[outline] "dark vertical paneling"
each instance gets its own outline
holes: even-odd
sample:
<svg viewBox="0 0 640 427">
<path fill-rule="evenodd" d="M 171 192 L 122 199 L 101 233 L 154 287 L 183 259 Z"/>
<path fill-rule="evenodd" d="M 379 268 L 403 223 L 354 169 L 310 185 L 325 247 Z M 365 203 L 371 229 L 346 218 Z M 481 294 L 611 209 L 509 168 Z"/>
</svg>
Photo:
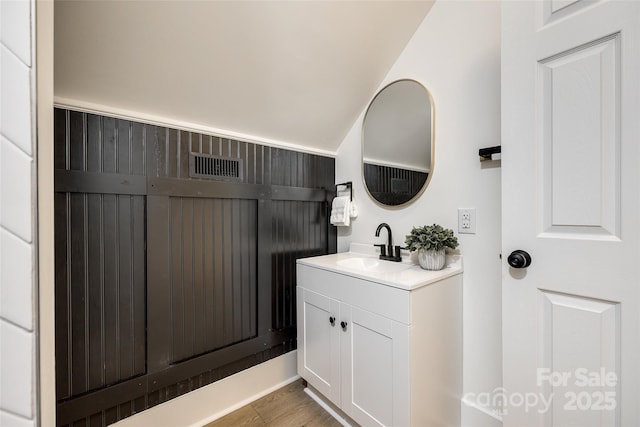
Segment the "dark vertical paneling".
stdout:
<svg viewBox="0 0 640 427">
<path fill-rule="evenodd" d="M 171 317 L 167 314 L 173 311 L 173 267 L 169 262 L 172 249 L 169 245 L 172 231 L 170 198 L 158 196 L 147 196 L 147 227 L 149 231 L 147 235 L 147 262 L 148 268 L 147 301 L 148 323 L 148 354 L 147 366 L 148 372 L 153 373 L 159 371 L 167 366 L 172 357 L 171 352 L 173 339 Z M 150 405 L 156 401 L 152 397 Z"/>
<path fill-rule="evenodd" d="M 102 163 L 102 171 L 105 173 L 117 173 L 118 171 L 117 165 L 118 147 L 118 133 L 117 120 L 109 117 L 103 117 L 102 122 L 102 130 L 103 134 L 102 143 L 103 156 Z"/>
<path fill-rule="evenodd" d="M 145 253 L 145 197 L 139 196 L 71 192 L 55 194 L 56 258 L 56 353 L 57 399 L 66 399 L 122 381 L 145 371 Z M 56 110 L 55 115 L 56 136 L 55 163 L 57 169 L 93 173 L 131 173 L 134 147 L 138 161 L 144 156 L 144 144 L 143 127 L 137 126 L 137 144 L 132 144 L 132 123 L 79 112 Z M 135 171 L 143 174 L 146 161 L 142 161 L 142 166 Z"/>
<path fill-rule="evenodd" d="M 194 220 L 193 211 L 194 199 L 184 199 L 180 201 L 182 205 L 181 216 L 178 220 L 182 223 L 182 242 L 171 242 L 171 246 L 178 246 L 181 250 L 181 269 L 180 286 L 182 293 L 182 314 L 183 318 L 182 322 L 183 326 L 182 333 L 183 334 L 182 345 L 183 357 L 188 357 L 194 354 L 194 347 L 195 333 L 194 329 L 196 316 L 195 309 L 194 289 L 196 285 L 193 275 L 194 253 Z"/>
<path fill-rule="evenodd" d="M 225 199 L 202 199 L 172 196 L 169 200 L 169 226 L 167 232 L 167 245 L 169 249 L 168 265 L 170 272 L 170 317 L 171 360 L 175 362 L 250 338 L 256 334 L 257 278 L 256 246 L 257 236 L 257 205 L 255 200 Z M 154 234 L 161 230 L 150 230 Z"/>
<path fill-rule="evenodd" d="M 55 169 L 67 169 L 67 164 L 66 160 L 67 156 L 67 126 L 68 122 L 67 119 L 69 112 L 68 110 L 54 109 L 54 165 Z"/>
<path fill-rule="evenodd" d="M 146 128 L 143 124 L 132 122 L 130 130 L 130 137 L 129 141 L 130 145 L 130 173 L 134 175 L 146 175 L 146 155 L 145 150 L 147 141 L 146 134 Z"/>
<path fill-rule="evenodd" d="M 256 161 L 255 157 L 256 151 L 256 145 L 254 144 L 245 143 L 242 147 L 241 157 L 243 160 L 244 168 L 244 172 L 245 182 L 251 184 L 256 183 Z"/>
<path fill-rule="evenodd" d="M 133 409 L 134 413 L 137 413 L 142 411 L 149 407 L 147 396 L 141 396 L 133 401 Z"/>
<path fill-rule="evenodd" d="M 203 269 L 202 275 L 203 285 L 202 300 L 204 312 L 202 326 L 203 339 L 202 348 L 215 348 L 215 312 L 214 289 L 214 262 L 217 256 L 214 247 L 213 208 L 213 203 L 202 202 L 202 214 L 203 228 L 202 233 L 203 255 L 202 259 Z M 205 253 L 211 254 L 211 259 L 206 259 Z"/>
<path fill-rule="evenodd" d="M 213 236 L 214 248 L 213 256 L 214 272 L 214 280 L 211 285 L 213 287 L 214 325 L 214 348 L 220 348 L 224 340 L 224 312 L 225 308 L 224 293 L 224 288 L 220 284 L 224 283 L 224 251 L 225 253 L 223 226 L 224 222 L 223 207 L 221 203 L 212 203 L 213 207 L 213 226 L 211 230 Z"/>
<path fill-rule="evenodd" d="M 171 177 L 178 177 L 179 172 L 178 168 L 179 164 L 179 142 L 178 140 L 180 131 L 172 129 L 167 129 L 167 133 L 165 149 L 165 153 L 166 171 L 164 176 Z"/>
<path fill-rule="evenodd" d="M 222 155 L 221 141 L 221 137 L 212 136 L 210 141 L 211 147 L 210 154 L 218 156 Z"/>
<path fill-rule="evenodd" d="M 104 245 L 103 251 L 104 257 L 104 276 L 103 299 L 104 303 L 102 316 L 104 320 L 104 355 L 105 384 L 112 384 L 118 381 L 119 359 L 119 344 L 117 327 L 118 317 L 118 284 L 117 233 L 117 195 L 103 195 L 103 207 L 104 217 L 103 221 Z"/>
<path fill-rule="evenodd" d="M 273 308 L 272 321 L 275 330 L 295 326 L 295 260 L 302 256 L 311 256 L 336 251 L 336 232 L 334 227 L 329 227 L 327 223 L 327 203 L 328 202 L 273 201 L 273 210 L 272 229 L 274 253 L 272 254 Z M 334 185 L 335 169 L 335 161 L 330 158 L 299 153 L 278 149 L 272 149 L 272 167 L 274 171 L 271 182 L 276 185 L 332 189 Z"/>
<path fill-rule="evenodd" d="M 222 258 L 222 281 L 215 285 L 223 290 L 221 292 L 223 301 L 222 334 L 222 344 L 233 342 L 232 322 L 233 300 L 232 253 L 230 245 L 232 237 L 231 220 L 232 213 L 231 210 L 231 204 L 225 200 L 221 200 L 222 208 L 222 220 L 219 231 L 222 237 L 222 249 L 220 253 Z"/>
<path fill-rule="evenodd" d="M 303 187 L 305 186 L 304 177 L 304 153 L 295 153 L 294 160 L 296 177 L 294 186 Z"/>
<path fill-rule="evenodd" d="M 127 402 L 117 406 L 118 415 L 118 419 L 126 418 L 127 417 L 131 415 L 131 402 Z"/>
<path fill-rule="evenodd" d="M 72 111 L 69 115 L 68 128 L 69 132 L 67 140 L 69 144 L 67 148 L 68 154 L 68 169 L 72 170 L 81 171 L 85 171 L 85 165 L 86 143 L 84 138 L 85 136 L 85 115 L 82 113 Z"/>
<path fill-rule="evenodd" d="M 316 186 L 320 188 L 326 188 L 328 189 L 333 188 L 335 180 L 335 160 L 331 158 L 325 157 L 316 157 L 320 165 L 319 170 L 317 185 Z"/>
<path fill-rule="evenodd" d="M 117 156 L 116 163 L 117 161 L 116 171 L 121 174 L 131 174 L 131 153 L 132 155 L 130 140 L 130 131 L 131 129 L 130 122 L 125 120 L 117 120 L 115 129 L 117 150 Z"/>
<path fill-rule="evenodd" d="M 148 177 L 158 177 L 166 175 L 166 148 L 167 144 L 166 139 L 169 131 L 165 128 L 146 125 L 145 129 L 146 145 L 145 143 L 146 159 L 146 171 Z"/>
<path fill-rule="evenodd" d="M 86 172 L 99 173 L 102 171 L 102 121 L 100 116 L 89 114 L 86 115 L 87 153 L 87 157 Z"/>
<path fill-rule="evenodd" d="M 331 158 L 317 156 L 318 166 L 317 180 L 319 188 L 329 189 L 332 191 L 327 193 L 327 200 L 323 208 L 319 210 L 321 224 L 327 224 L 330 208 L 331 199 L 335 189 L 334 185 L 335 181 L 335 160 Z M 333 253 L 337 252 L 337 227 L 327 226 L 327 232 L 321 234 L 323 240 L 321 245 L 327 248 L 328 253 Z"/>
<path fill-rule="evenodd" d="M 242 280 L 241 260 L 244 255 L 241 250 L 242 243 L 246 241 L 245 236 L 250 238 L 254 243 L 257 235 L 254 228 L 252 231 L 240 229 L 242 211 L 240 208 L 240 200 L 234 199 L 230 201 L 232 213 L 229 219 L 232 233 L 231 241 L 232 241 L 231 263 L 232 279 L 231 291 L 232 295 L 232 308 L 231 318 L 232 330 L 232 338 L 233 342 L 238 342 L 242 340 L 242 335 L 243 313 L 247 311 L 243 309 L 242 289 L 243 285 Z M 249 236 L 245 235 L 249 232 Z"/>
<path fill-rule="evenodd" d="M 305 257 L 327 253 L 326 242 L 322 236 L 326 236 L 328 226 L 324 212 L 323 202 L 288 201 L 272 201 L 273 207 L 272 234 L 274 251 L 272 255 L 272 276 L 274 309 L 272 321 L 275 329 L 295 326 L 295 288 L 296 284 L 295 265 L 295 259 Z"/>
<path fill-rule="evenodd" d="M 293 178 L 295 173 L 296 164 L 292 158 L 294 154 L 291 150 L 278 150 L 281 152 L 282 162 L 282 185 L 287 186 L 294 186 Z"/>
<path fill-rule="evenodd" d="M 131 262 L 133 271 L 132 279 L 133 279 L 132 303 L 133 311 L 132 321 L 134 326 L 132 335 L 133 345 L 133 375 L 138 375 L 146 372 L 146 250 L 145 246 L 146 240 L 146 205 L 144 196 L 131 196 L 133 213 L 132 224 L 132 258 Z"/>
<path fill-rule="evenodd" d="M 335 251 L 335 228 L 328 226 L 327 209 L 334 186 L 334 159 L 228 139 L 100 116 L 55 109 L 55 169 L 102 174 L 113 174 L 191 180 L 188 176 L 189 152 L 196 152 L 243 159 L 245 199 L 234 198 L 225 183 L 199 182 L 202 193 L 161 195 L 102 194 L 73 192 L 56 194 L 56 355 L 57 397 L 63 408 L 65 424 L 105 425 L 279 355 L 295 348 L 295 259 Z M 273 185 L 328 189 L 326 202 L 299 200 L 271 200 Z M 146 392 L 121 397 L 112 390 L 129 390 L 138 387 Z M 78 402 L 79 420 L 70 419 L 69 402 Z M 91 411 L 103 408 L 98 414 L 81 408 L 87 396 L 94 396 Z"/>
<path fill-rule="evenodd" d="M 89 293 L 88 297 L 89 309 L 88 329 L 89 333 L 88 390 L 96 389 L 105 384 L 103 367 L 104 355 L 104 330 L 103 313 L 104 303 L 103 299 L 104 291 L 103 214 L 102 194 L 89 194 L 87 203 L 88 223 L 88 235 L 93 237 L 88 240 L 88 251 L 87 255 L 88 265 L 88 275 Z"/>
<path fill-rule="evenodd" d="M 270 152 L 268 147 L 260 146 L 256 146 L 256 159 L 255 163 L 256 177 L 256 184 L 265 184 L 270 183 L 271 179 L 270 174 Z"/>
<path fill-rule="evenodd" d="M 205 232 L 203 213 L 205 201 L 202 199 L 193 199 L 193 251 L 192 275 L 193 279 L 193 311 L 194 315 L 193 334 L 193 354 L 200 354 L 204 352 L 206 348 L 205 342 L 206 338 L 206 332 L 205 327 L 209 313 L 204 310 L 206 282 L 204 276 L 204 266 L 205 262 L 206 246 L 204 238 Z"/>
<path fill-rule="evenodd" d="M 167 242 L 167 246 L 170 252 L 170 257 L 167 262 L 170 267 L 170 290 L 169 299 L 171 306 L 171 310 L 168 314 L 171 321 L 170 329 L 166 332 L 171 335 L 171 347 L 172 351 L 170 360 L 174 361 L 184 359 L 184 292 L 182 286 L 183 267 L 182 260 L 183 231 L 182 216 L 182 204 L 180 198 L 170 198 L 169 211 L 169 238 Z M 151 233 L 155 234 L 163 230 L 152 230 Z M 162 268 L 161 264 L 156 266 L 156 268 Z M 153 247 L 149 248 L 153 251 Z"/>
<path fill-rule="evenodd" d="M 116 407 L 112 407 L 105 410 L 104 413 L 103 420 L 104 418 L 105 425 L 113 424 L 119 420 L 118 413 L 118 408 Z"/>
<path fill-rule="evenodd" d="M 211 135 L 209 135 L 204 138 L 204 142 L 202 144 L 202 152 L 208 154 L 214 155 L 215 153 L 213 146 L 214 148 L 214 140 L 218 140 L 218 137 Z"/>
<path fill-rule="evenodd" d="M 177 169 L 177 177 L 181 179 L 188 179 L 189 171 L 188 167 L 189 161 L 189 157 L 191 137 L 191 133 L 186 131 L 178 131 L 178 146 Z"/>
<path fill-rule="evenodd" d="M 89 426 L 92 427 L 100 427 L 105 424 L 103 424 L 103 416 L 102 412 L 97 414 L 92 415 L 89 419 Z"/>
<path fill-rule="evenodd" d="M 144 289 L 145 285 L 144 224 L 145 204 L 142 196 L 88 194 L 84 193 L 58 193 L 56 199 L 56 341 L 58 389 L 59 398 L 75 396 L 144 373 L 145 367 L 145 312 Z"/>
<path fill-rule="evenodd" d="M 145 316 L 146 312 L 144 295 L 146 284 L 144 247 L 145 211 L 145 205 L 143 196 L 127 196 L 121 196 L 129 201 L 130 228 L 125 235 L 130 239 L 126 242 L 130 255 L 128 262 L 129 284 L 128 292 L 129 302 L 129 311 L 125 316 L 130 325 L 127 332 L 128 336 L 123 337 L 129 344 L 122 350 L 123 358 L 123 364 L 126 364 L 128 371 L 121 374 L 120 380 L 145 373 L 144 361 L 145 357 L 145 339 L 146 321 Z M 124 336 L 124 330 L 120 329 L 120 334 Z"/>
<path fill-rule="evenodd" d="M 117 252 L 118 276 L 117 282 L 118 286 L 118 298 L 117 331 L 116 335 L 119 349 L 119 369 L 117 374 L 118 380 L 129 378 L 133 375 L 133 314 L 134 308 L 132 304 L 133 286 L 133 271 L 131 263 L 132 258 L 132 221 L 133 215 L 130 196 L 118 195 L 117 221 L 118 227 L 117 232 L 118 244 L 116 248 Z M 121 158 L 120 165 L 124 168 L 128 167 L 123 159 L 128 159 L 128 149 L 126 155 L 122 154 L 128 144 L 120 143 Z"/>
<path fill-rule="evenodd" d="M 69 202 L 69 219 L 68 228 L 70 232 L 70 246 L 68 250 L 70 275 L 71 337 L 71 394 L 75 395 L 83 393 L 87 390 L 86 365 L 85 349 L 87 348 L 86 335 L 86 306 L 85 302 L 87 298 L 86 285 L 87 258 L 85 253 L 86 231 L 85 203 L 86 195 L 72 193 Z"/>
<path fill-rule="evenodd" d="M 257 245 L 247 239 L 243 239 L 240 244 L 239 270 L 242 276 L 241 279 L 242 286 L 240 299 L 243 303 L 241 317 L 242 321 L 242 325 L 240 333 L 242 337 L 256 336 L 256 327 L 255 325 L 257 312 L 256 307 L 257 284 L 256 277 L 257 270 L 256 255 Z M 252 229 L 257 231 L 257 223 L 256 218 L 257 212 L 257 208 L 253 210 L 242 209 L 241 214 L 239 228 L 241 232 Z"/>
<path fill-rule="evenodd" d="M 282 154 L 283 150 L 271 147 L 270 149 L 271 155 L 271 180 L 271 184 L 276 185 L 285 185 L 284 172 L 284 162 L 282 158 Z"/>
<path fill-rule="evenodd" d="M 272 275 L 271 297 L 273 310 L 272 315 L 272 324 L 275 329 L 280 329 L 282 326 L 279 320 L 281 317 L 281 299 L 279 298 L 281 285 L 283 281 L 281 277 L 282 273 L 280 266 L 282 265 L 281 259 L 283 251 L 282 243 L 283 241 L 282 233 L 283 233 L 282 215 L 281 211 L 283 207 L 283 203 L 277 203 L 271 202 L 272 208 L 272 246 L 274 250 L 271 255 L 272 261 L 272 267 L 271 271 Z M 274 165 L 277 163 L 274 159 Z"/>
<path fill-rule="evenodd" d="M 56 343 L 55 347 L 56 369 L 56 395 L 58 399 L 67 399 L 70 395 L 70 368 L 71 356 L 69 346 L 71 342 L 69 334 L 70 330 L 70 304 L 69 300 L 70 294 L 68 261 L 68 200 L 69 195 L 64 193 L 56 193 L 54 197 L 55 205 L 54 204 L 55 248 L 55 325 Z"/>
</svg>

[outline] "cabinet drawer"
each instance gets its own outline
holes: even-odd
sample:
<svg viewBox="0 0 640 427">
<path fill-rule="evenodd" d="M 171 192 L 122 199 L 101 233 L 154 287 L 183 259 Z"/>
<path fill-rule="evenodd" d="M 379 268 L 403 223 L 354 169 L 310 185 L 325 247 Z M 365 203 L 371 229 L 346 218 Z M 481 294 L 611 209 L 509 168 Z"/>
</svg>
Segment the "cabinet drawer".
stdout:
<svg viewBox="0 0 640 427">
<path fill-rule="evenodd" d="M 411 324 L 410 313 L 410 292 L 404 290 L 354 277 L 304 265 L 297 264 L 297 282 L 298 286 L 305 288 L 371 312 L 377 313 L 383 316 L 407 325 Z"/>
</svg>

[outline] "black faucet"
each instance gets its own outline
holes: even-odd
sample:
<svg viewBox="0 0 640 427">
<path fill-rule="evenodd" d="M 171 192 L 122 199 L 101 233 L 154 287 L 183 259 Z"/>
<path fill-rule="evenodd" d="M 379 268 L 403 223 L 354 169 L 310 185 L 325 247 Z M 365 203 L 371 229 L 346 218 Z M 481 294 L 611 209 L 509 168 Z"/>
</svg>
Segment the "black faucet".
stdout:
<svg viewBox="0 0 640 427">
<path fill-rule="evenodd" d="M 386 228 L 388 236 L 388 243 L 385 248 L 385 244 L 378 244 L 373 246 L 380 247 L 380 259 L 389 261 L 400 262 L 402 258 L 401 257 L 400 250 L 403 249 L 399 246 L 395 246 L 395 255 L 393 245 L 392 232 L 389 225 L 386 223 L 381 223 L 377 228 L 375 235 L 377 237 L 379 237 L 382 228 Z"/>
</svg>

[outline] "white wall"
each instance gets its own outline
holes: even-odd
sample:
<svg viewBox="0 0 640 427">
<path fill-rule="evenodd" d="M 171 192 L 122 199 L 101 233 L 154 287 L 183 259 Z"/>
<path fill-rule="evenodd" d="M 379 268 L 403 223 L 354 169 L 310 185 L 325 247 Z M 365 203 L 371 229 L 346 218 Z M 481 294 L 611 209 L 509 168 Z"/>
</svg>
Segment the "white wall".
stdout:
<svg viewBox="0 0 640 427">
<path fill-rule="evenodd" d="M 0 1 L 0 4 L 0 181 L 0 426 L 34 426 L 36 338 L 35 328 L 34 269 L 35 193 L 33 189 L 34 178 L 33 107 L 32 100 L 34 73 L 32 54 L 32 43 L 33 3 L 29 0 Z"/>
<path fill-rule="evenodd" d="M 134 118 L 138 113 L 189 123 L 190 127 L 210 129 L 216 134 L 242 134 L 255 138 L 286 142 L 317 150 L 334 152 L 372 89 L 378 84 L 431 6 L 431 1 L 186 1 L 62 1 L 55 1 L 55 102 L 118 114 L 129 111 Z"/>
<path fill-rule="evenodd" d="M 501 274 L 499 254 L 501 249 L 500 186 L 500 163 L 480 163 L 478 155 L 478 148 L 500 145 L 500 6 L 498 1 L 460 1 L 438 0 L 380 86 L 401 78 L 412 78 L 424 84 L 432 93 L 435 105 L 435 156 L 433 176 L 428 188 L 416 202 L 403 209 L 386 209 L 372 203 L 363 187 L 361 164 L 361 131 L 363 112 L 340 146 L 337 158 L 336 182 L 352 180 L 360 215 L 348 230 L 339 230 L 338 251 L 347 250 L 350 242 L 379 243 L 387 237 L 375 238 L 374 233 L 379 222 L 387 222 L 393 230 L 395 243 L 401 245 L 412 226 L 436 223 L 457 230 L 457 207 L 473 207 L 477 208 L 477 233 L 473 235 L 459 235 L 460 250 L 464 257 L 464 393 L 490 391 L 501 386 Z M 476 426 L 483 415 L 467 408 L 463 409 L 463 424 Z M 484 415 L 485 425 L 495 424 L 496 420 Z"/>
</svg>

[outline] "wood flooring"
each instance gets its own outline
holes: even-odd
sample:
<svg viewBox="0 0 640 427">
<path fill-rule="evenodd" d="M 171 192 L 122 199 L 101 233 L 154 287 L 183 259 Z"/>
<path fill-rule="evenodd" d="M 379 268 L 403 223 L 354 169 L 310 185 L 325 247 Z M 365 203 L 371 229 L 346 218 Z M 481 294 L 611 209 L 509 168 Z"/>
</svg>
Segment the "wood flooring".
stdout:
<svg viewBox="0 0 640 427">
<path fill-rule="evenodd" d="M 297 427 L 307 426 L 312 427 L 337 427 L 342 426 L 319 405 L 304 392 L 304 385 L 300 379 L 233 412 L 203 427 L 252 426 Z"/>
</svg>

